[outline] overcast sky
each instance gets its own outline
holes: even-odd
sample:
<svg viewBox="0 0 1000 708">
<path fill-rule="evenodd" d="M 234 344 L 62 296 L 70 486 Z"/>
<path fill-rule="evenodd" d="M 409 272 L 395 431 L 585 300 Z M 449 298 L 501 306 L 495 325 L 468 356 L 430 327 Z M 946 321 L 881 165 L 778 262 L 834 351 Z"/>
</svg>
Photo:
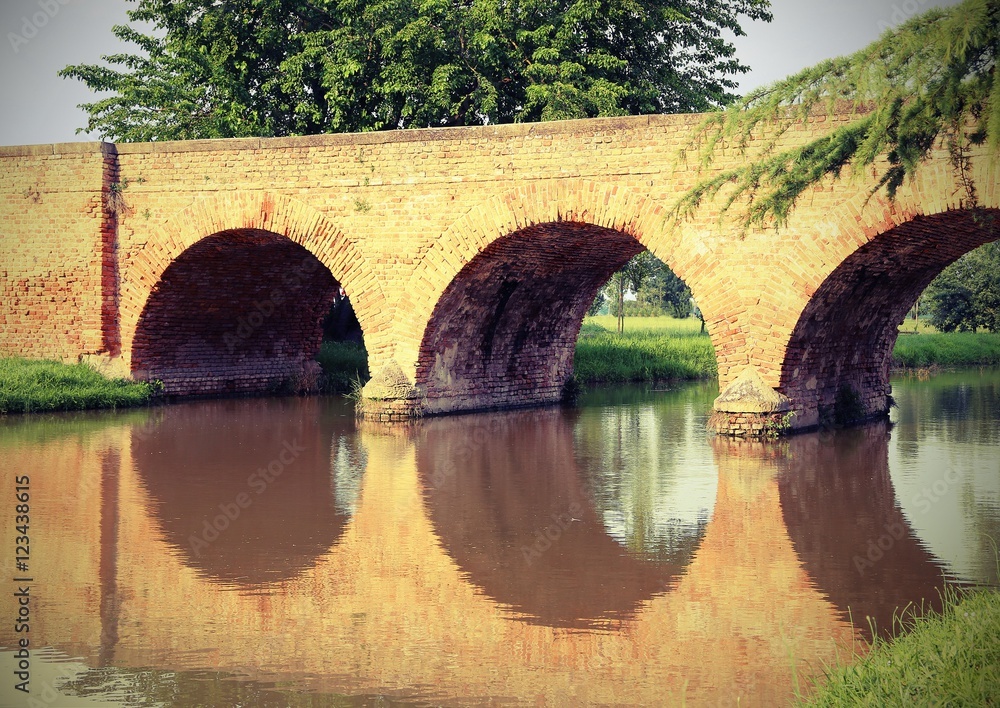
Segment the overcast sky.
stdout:
<svg viewBox="0 0 1000 708">
<path fill-rule="evenodd" d="M 0 114 L 0 145 L 8 145 L 93 140 L 99 137 L 74 132 L 86 124 L 85 113 L 76 106 L 93 98 L 81 81 L 58 78 L 55 72 L 71 63 L 97 63 L 101 55 L 126 50 L 111 33 L 112 25 L 126 23 L 126 9 L 133 4 L 122 0 L 0 0 Z M 746 36 L 737 40 L 738 57 L 753 70 L 741 83 L 744 91 L 781 78 L 825 59 L 850 53 L 877 38 L 881 31 L 929 8 L 958 4 L 955 0 L 772 0 L 773 23 L 745 23 Z"/>
</svg>

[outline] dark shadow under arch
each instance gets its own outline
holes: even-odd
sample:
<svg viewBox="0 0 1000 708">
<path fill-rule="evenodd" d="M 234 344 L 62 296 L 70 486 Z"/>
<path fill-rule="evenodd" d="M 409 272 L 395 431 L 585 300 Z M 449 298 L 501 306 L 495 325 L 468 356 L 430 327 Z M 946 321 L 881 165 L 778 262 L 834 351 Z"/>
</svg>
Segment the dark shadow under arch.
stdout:
<svg viewBox="0 0 1000 708">
<path fill-rule="evenodd" d="M 418 362 L 416 382 L 426 397 L 426 413 L 484 409 L 558 402 L 563 398 L 565 384 L 572 374 L 574 349 L 581 323 L 599 288 L 632 257 L 645 249 L 635 238 L 619 231 L 578 222 L 555 222 L 526 228 L 494 241 L 461 270 L 439 299 L 423 335 Z"/>
<path fill-rule="evenodd" d="M 322 339 L 322 322 L 340 286 L 327 268 L 305 248 L 276 233 L 253 229 L 222 231 L 201 240 L 184 251 L 165 271 L 150 295 L 138 323 L 132 349 L 132 372 L 141 378 L 162 380 L 167 394 L 237 394 L 314 389 L 320 369 L 313 361 Z"/>
<path fill-rule="evenodd" d="M 890 435 L 888 423 L 879 422 L 853 429 L 792 437 L 778 479 L 783 519 L 798 557 L 819 590 L 866 635 L 870 636 L 869 618 L 881 636 L 890 636 L 894 630 L 894 618 L 908 606 L 940 609 L 940 590 L 945 583 L 944 566 L 913 532 L 898 503 L 889 470 L 888 449 Z"/>
<path fill-rule="evenodd" d="M 973 249 L 1000 237 L 998 227 L 999 210 L 957 210 L 930 216 L 918 216 L 882 234 L 856 250 L 829 275 L 810 300 L 796 324 L 785 353 L 779 390 L 791 399 L 801 419 L 796 424 L 804 427 L 816 423 L 851 423 L 886 414 L 890 403 L 889 376 L 898 327 L 921 293 L 945 267 Z"/>
</svg>

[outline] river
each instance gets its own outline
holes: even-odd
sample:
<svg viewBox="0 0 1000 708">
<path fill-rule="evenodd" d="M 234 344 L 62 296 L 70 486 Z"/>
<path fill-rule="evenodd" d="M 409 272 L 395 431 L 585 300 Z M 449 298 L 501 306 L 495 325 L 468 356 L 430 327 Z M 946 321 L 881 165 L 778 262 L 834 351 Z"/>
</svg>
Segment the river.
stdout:
<svg viewBox="0 0 1000 708">
<path fill-rule="evenodd" d="M 0 609 L 0 704 L 74 706 L 631 705 L 776 705 L 807 691 L 822 667 L 864 652 L 873 631 L 888 635 L 900 607 L 935 603 L 943 583 L 997 585 L 997 559 L 989 538 L 1000 539 L 1000 371 L 970 371 L 894 381 L 892 423 L 763 443 L 709 437 L 704 428 L 716 387 L 708 384 L 592 390 L 574 407 L 446 417 L 393 426 L 355 422 L 349 402 L 335 398 L 208 400 L 130 411 L 0 418 L 4 504 L 0 506 L 0 537 L 8 560 Z M 19 571 L 12 550 L 27 539 L 26 560 Z M 18 510 L 15 487 L 26 487 L 27 505 Z M 27 658 L 14 652 L 27 639 Z"/>
</svg>

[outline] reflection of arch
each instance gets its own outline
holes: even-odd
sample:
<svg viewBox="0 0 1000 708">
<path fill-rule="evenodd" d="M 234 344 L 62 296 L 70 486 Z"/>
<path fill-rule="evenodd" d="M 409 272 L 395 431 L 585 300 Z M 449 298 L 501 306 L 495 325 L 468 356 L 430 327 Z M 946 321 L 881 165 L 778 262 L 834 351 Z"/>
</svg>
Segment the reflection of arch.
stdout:
<svg viewBox="0 0 1000 708">
<path fill-rule="evenodd" d="M 781 462 L 781 472 L 778 479 L 783 517 L 798 557 L 817 586 L 842 613 L 850 613 L 856 626 L 868 632 L 866 617 L 873 619 L 880 631 L 891 632 L 894 614 L 909 604 L 939 605 L 939 589 L 944 582 L 942 565 L 913 534 L 896 501 L 888 466 L 888 424 L 879 423 L 830 435 L 811 434 L 793 437 Z"/>
<path fill-rule="evenodd" d="M 454 223 L 426 254 L 401 307 L 413 314 L 404 339 L 420 347 L 411 353 L 416 364 L 415 381 L 424 399 L 424 412 L 445 412 L 559 401 L 572 370 L 573 350 L 582 318 L 601 285 L 632 256 L 647 248 L 671 263 L 676 239 L 667 239 L 665 211 L 649 199 L 622 187 L 569 180 L 526 186 L 492 198 Z"/>
<path fill-rule="evenodd" d="M 789 341 L 781 371 L 781 391 L 794 400 L 796 407 L 804 411 L 809 423 L 833 420 L 847 422 L 888 412 L 889 374 L 899 323 L 927 285 L 945 267 L 965 253 L 1000 236 L 995 223 L 990 227 L 988 223 L 1000 216 L 999 210 L 957 210 L 926 216 L 915 216 L 880 233 L 853 251 L 824 280 L 801 313 Z"/>
<path fill-rule="evenodd" d="M 351 418 L 321 416 L 322 401 L 269 399 L 251 402 L 235 400 L 170 406 L 154 427 L 134 430 L 132 438 L 132 456 L 139 475 L 153 501 L 153 514 L 167 541 L 176 548 L 185 563 L 217 581 L 247 585 L 282 581 L 296 576 L 339 541 L 349 516 L 338 489 L 330 483 L 336 480 L 331 446 L 354 427 Z M 225 446 L 217 445 L 221 435 L 228 441 Z"/>
<path fill-rule="evenodd" d="M 655 560 L 639 559 L 608 536 L 589 490 L 584 487 L 575 459 L 572 421 L 566 412 L 552 409 L 491 416 L 468 416 L 428 420 L 421 424 L 417 441 L 417 463 L 429 515 L 442 545 L 472 582 L 497 601 L 512 607 L 530 623 L 564 627 L 589 627 L 630 617 L 650 597 L 666 592 L 688 563 L 697 539 L 682 544 L 682 557 Z"/>
<path fill-rule="evenodd" d="M 256 260 L 258 272 L 245 280 L 259 282 L 263 289 L 268 281 L 279 276 L 281 268 L 301 269 L 306 254 L 312 254 L 351 296 L 353 305 L 364 331 L 375 331 L 380 320 L 379 305 L 384 299 L 380 285 L 356 247 L 318 211 L 289 197 L 262 192 L 236 194 L 227 194 L 201 199 L 172 217 L 130 260 L 122 284 L 121 310 L 123 351 L 131 352 L 141 320 L 164 277 L 173 265 L 186 254 L 202 255 L 228 247 L 233 255 L 255 243 L 284 252 L 277 264 Z M 368 347 L 378 349 L 382 344 L 373 340 Z M 326 296 L 321 292 L 312 294 L 317 301 Z"/>
</svg>

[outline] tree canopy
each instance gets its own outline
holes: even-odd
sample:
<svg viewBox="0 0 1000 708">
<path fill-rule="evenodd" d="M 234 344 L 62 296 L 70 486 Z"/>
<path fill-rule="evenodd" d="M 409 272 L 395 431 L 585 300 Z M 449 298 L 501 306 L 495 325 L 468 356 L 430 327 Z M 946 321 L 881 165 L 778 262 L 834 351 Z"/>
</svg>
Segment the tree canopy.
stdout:
<svg viewBox="0 0 1000 708">
<path fill-rule="evenodd" d="M 944 141 L 965 191 L 965 206 L 977 207 L 976 187 L 967 170 L 971 146 L 986 145 L 994 156 L 1000 151 L 1000 78 L 996 66 L 1000 37 L 1000 0 L 967 0 L 948 10 L 934 9 L 886 32 L 879 40 L 850 56 L 826 61 L 774 84 L 756 90 L 704 121 L 691 146 L 705 165 L 723 144 L 745 151 L 765 127 L 770 136 L 763 150 L 742 166 L 702 182 L 678 202 L 674 214 L 681 217 L 698 208 L 705 201 L 723 193 L 723 213 L 738 205 L 742 228 L 783 225 L 801 193 L 827 176 L 839 177 L 845 168 L 866 173 L 876 169 L 877 183 L 873 193 L 884 188 L 890 200 L 936 145 Z M 776 139 L 791 126 L 820 110 L 833 111 L 845 101 L 854 108 L 856 118 L 804 146 L 781 150 Z"/>
<path fill-rule="evenodd" d="M 636 292 L 637 300 L 641 303 L 650 305 L 675 318 L 688 318 L 692 313 L 692 293 L 686 284 L 664 263 L 650 254 L 652 261 L 652 267 L 649 276 L 645 279 Z"/>
<path fill-rule="evenodd" d="M 249 136 L 274 136 L 668 112 L 705 111 L 731 102 L 737 75 L 746 71 L 726 34 L 743 35 L 742 20 L 770 18 L 768 0 L 254 0 L 137 0 L 129 20 L 154 28 L 146 33 L 129 25 L 114 27 L 116 36 L 139 47 L 139 53 L 103 56 L 104 64 L 68 65 L 60 75 L 83 80 L 91 90 L 111 94 L 83 106 L 89 115 L 87 130 L 112 140 L 131 141 Z"/>
<path fill-rule="evenodd" d="M 932 283 L 927 291 L 931 312 L 931 323 L 941 332 L 987 330 L 1000 333 L 1000 242 L 993 242 L 970 252 L 946 268 Z"/>
</svg>

